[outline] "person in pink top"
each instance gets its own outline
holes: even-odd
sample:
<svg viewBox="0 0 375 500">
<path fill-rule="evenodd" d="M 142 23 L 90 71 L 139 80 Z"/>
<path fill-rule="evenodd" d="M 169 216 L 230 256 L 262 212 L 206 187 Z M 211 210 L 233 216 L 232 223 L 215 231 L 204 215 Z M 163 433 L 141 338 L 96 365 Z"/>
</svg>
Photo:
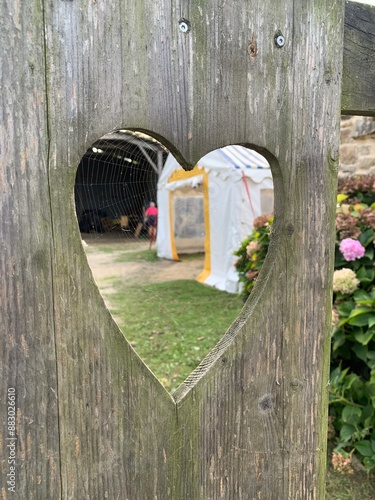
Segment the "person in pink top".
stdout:
<svg viewBox="0 0 375 500">
<path fill-rule="evenodd" d="M 156 232 L 157 224 L 158 210 L 154 202 L 150 202 L 149 207 L 146 209 L 145 214 L 145 221 L 146 225 L 150 239 L 150 249 L 152 245 L 152 244 L 156 239 Z"/>
</svg>

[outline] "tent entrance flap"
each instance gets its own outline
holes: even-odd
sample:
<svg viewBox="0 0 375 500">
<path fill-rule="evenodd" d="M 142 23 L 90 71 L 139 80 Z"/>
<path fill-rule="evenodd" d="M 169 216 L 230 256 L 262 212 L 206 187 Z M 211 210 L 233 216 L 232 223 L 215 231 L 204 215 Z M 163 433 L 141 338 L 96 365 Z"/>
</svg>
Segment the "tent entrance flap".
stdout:
<svg viewBox="0 0 375 500">
<path fill-rule="evenodd" d="M 272 188 L 268 188 L 270 189 L 261 189 L 260 191 L 261 215 L 270 214 L 273 212 L 274 198 L 274 193 Z"/>
<path fill-rule="evenodd" d="M 169 193 L 173 214 L 173 224 L 172 231 L 173 245 L 177 254 L 184 254 L 205 252 L 205 229 L 204 206 L 204 198 L 202 186 L 200 185 L 193 188 L 190 186 L 185 186 L 170 192 Z"/>
</svg>

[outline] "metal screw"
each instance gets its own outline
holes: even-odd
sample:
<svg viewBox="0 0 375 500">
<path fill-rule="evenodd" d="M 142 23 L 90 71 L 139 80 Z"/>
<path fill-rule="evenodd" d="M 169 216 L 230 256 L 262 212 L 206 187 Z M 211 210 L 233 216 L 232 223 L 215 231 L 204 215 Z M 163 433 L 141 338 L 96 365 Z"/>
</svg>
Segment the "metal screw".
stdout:
<svg viewBox="0 0 375 500">
<path fill-rule="evenodd" d="M 276 46 L 280 48 L 284 46 L 285 44 L 285 39 L 283 35 L 279 33 L 277 33 L 275 37 L 275 42 Z"/>
<path fill-rule="evenodd" d="M 190 25 L 189 21 L 185 20 L 186 19 L 181 19 L 179 22 L 179 28 L 182 33 L 188 33 L 186 32 L 190 31 Z"/>
</svg>

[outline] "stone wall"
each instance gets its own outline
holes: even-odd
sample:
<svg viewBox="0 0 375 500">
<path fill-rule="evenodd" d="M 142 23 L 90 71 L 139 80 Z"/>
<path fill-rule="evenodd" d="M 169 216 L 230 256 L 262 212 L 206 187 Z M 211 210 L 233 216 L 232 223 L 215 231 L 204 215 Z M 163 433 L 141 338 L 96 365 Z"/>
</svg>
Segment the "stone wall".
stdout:
<svg viewBox="0 0 375 500">
<path fill-rule="evenodd" d="M 371 117 L 353 116 L 343 116 L 341 122 L 340 166 L 339 173 L 339 177 L 355 175 L 375 174 L 375 118 Z"/>
</svg>

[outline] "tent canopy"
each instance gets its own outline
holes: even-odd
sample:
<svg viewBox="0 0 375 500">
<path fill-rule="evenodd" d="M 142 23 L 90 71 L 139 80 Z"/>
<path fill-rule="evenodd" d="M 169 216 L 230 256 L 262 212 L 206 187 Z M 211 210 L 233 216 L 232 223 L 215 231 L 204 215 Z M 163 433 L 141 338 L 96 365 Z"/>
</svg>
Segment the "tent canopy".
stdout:
<svg viewBox="0 0 375 500">
<path fill-rule="evenodd" d="M 260 215 L 271 212 L 273 208 L 273 185 L 270 167 L 266 159 L 256 152 L 241 146 L 228 146 L 209 153 L 202 158 L 193 170 L 188 172 L 183 170 L 172 155 L 168 157 L 158 183 L 158 199 L 159 213 L 157 243 L 158 257 L 179 260 L 179 254 L 205 251 L 205 261 L 204 268 L 197 279 L 202 282 L 229 292 L 239 292 L 238 275 L 234 267 L 235 258 L 233 254 L 243 239 L 251 233 L 253 220 Z"/>
</svg>

